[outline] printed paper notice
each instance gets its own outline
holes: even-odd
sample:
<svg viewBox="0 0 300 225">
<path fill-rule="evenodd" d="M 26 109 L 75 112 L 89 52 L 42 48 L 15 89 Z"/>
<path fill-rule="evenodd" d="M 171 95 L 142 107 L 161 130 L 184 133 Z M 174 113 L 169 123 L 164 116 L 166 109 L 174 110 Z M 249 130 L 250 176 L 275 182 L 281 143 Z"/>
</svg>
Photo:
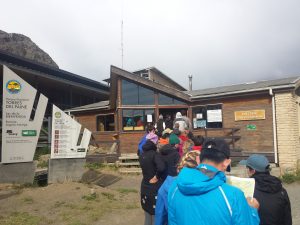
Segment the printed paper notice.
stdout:
<svg viewBox="0 0 300 225">
<path fill-rule="evenodd" d="M 255 179 L 253 178 L 243 178 L 232 176 L 227 176 L 227 182 L 228 184 L 236 187 L 240 189 L 244 192 L 246 198 L 248 197 L 253 198 L 255 186 Z"/>
<path fill-rule="evenodd" d="M 153 114 L 148 114 L 147 117 L 147 121 L 148 123 L 152 123 L 153 122 L 152 115 Z"/>
</svg>

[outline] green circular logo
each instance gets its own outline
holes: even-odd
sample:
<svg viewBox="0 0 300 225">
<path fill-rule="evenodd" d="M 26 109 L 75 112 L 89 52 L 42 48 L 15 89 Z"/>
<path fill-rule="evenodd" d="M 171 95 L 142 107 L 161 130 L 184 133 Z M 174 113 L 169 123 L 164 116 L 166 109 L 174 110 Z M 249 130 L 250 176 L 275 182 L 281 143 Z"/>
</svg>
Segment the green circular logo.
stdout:
<svg viewBox="0 0 300 225">
<path fill-rule="evenodd" d="M 55 112 L 55 117 L 57 118 L 61 118 L 61 112 Z"/>
</svg>

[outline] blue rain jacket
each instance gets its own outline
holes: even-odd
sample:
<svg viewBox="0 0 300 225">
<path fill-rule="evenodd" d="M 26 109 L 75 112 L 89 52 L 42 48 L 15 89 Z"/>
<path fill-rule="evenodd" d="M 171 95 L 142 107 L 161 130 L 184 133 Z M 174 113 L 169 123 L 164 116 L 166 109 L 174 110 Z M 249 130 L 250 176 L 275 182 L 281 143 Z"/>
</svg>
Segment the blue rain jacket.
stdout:
<svg viewBox="0 0 300 225">
<path fill-rule="evenodd" d="M 259 225 L 260 222 L 257 210 L 249 206 L 243 192 L 237 188 L 226 184 L 226 177 L 224 173 L 209 165 L 204 164 L 200 164 L 197 168 L 193 169 L 189 168 L 183 168 L 178 177 L 173 183 L 168 194 L 168 225 L 250 225 Z"/>
<path fill-rule="evenodd" d="M 168 220 L 168 193 L 171 186 L 176 177 L 171 176 L 167 176 L 166 180 L 164 182 L 160 188 L 158 192 L 156 204 L 155 213 L 155 225 L 166 225 Z"/>
</svg>

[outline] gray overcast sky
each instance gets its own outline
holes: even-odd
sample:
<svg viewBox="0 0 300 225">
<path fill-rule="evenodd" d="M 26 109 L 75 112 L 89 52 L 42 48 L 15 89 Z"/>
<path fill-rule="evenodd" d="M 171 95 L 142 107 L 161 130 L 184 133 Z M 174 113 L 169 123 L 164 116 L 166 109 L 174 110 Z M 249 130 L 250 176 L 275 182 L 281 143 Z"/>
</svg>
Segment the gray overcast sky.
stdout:
<svg viewBox="0 0 300 225">
<path fill-rule="evenodd" d="M 289 76 L 300 75 L 300 0 L 123 0 L 124 36 L 124 69 L 132 71 L 150 66 L 154 66 L 184 86 L 188 86 L 188 74 L 194 74 L 194 89 L 284 77 Z M 8 32 L 21 33 L 29 37 L 52 57 L 62 69 L 100 81 L 108 77 L 110 65 L 121 66 L 121 51 L 120 44 L 121 36 L 122 0 L 25 0 L 1 0 L 0 29 Z"/>
</svg>

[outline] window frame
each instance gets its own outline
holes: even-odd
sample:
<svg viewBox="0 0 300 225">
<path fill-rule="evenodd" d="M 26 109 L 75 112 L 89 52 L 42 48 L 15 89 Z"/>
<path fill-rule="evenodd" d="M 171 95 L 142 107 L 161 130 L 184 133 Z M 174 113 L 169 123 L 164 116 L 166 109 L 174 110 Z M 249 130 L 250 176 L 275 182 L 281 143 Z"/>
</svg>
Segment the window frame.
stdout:
<svg viewBox="0 0 300 225">
<path fill-rule="evenodd" d="M 115 132 L 117 131 L 116 126 L 116 120 L 115 113 L 104 113 L 102 114 L 98 114 L 95 116 L 96 124 L 96 132 L 102 132 L 100 133 L 109 132 Z M 112 115 L 114 119 L 114 130 L 110 131 L 105 131 L 107 130 L 102 131 L 98 130 L 98 117 L 110 116 Z"/>
<path fill-rule="evenodd" d="M 122 108 L 120 114 L 121 112 L 121 127 L 120 131 L 123 132 L 127 133 L 134 132 L 145 132 L 146 128 L 147 123 L 148 124 L 147 120 L 147 116 L 146 111 L 152 111 L 152 122 L 148 122 L 154 124 L 155 120 L 155 109 L 154 107 L 150 108 L 136 108 L 132 107 L 134 108 Z M 138 126 L 131 126 L 133 127 L 132 130 L 124 130 L 124 111 L 126 111 L 127 110 L 132 110 L 133 112 L 133 116 L 130 118 L 134 118 L 134 111 L 143 111 L 143 113 L 142 117 L 144 117 L 143 124 L 143 128 L 142 130 L 136 129 L 138 130 L 133 129 Z"/>
<path fill-rule="evenodd" d="M 193 128 L 194 130 L 209 129 L 223 129 L 224 127 L 224 123 L 223 118 L 224 120 L 223 109 L 223 103 L 217 103 L 215 104 L 209 104 L 193 106 L 192 109 L 192 122 Z M 217 107 L 217 106 L 221 107 L 219 109 L 221 110 L 222 122 L 208 122 L 207 111 L 210 110 L 216 110 L 214 109 L 208 109 L 211 107 Z M 198 109 L 202 108 L 206 111 L 202 112 L 204 118 L 202 120 L 206 122 L 206 126 L 204 127 L 199 127 L 195 128 L 194 125 L 194 119 L 196 118 L 197 112 L 197 107 Z M 198 119 L 197 121 L 201 120 L 202 119 Z"/>
</svg>

